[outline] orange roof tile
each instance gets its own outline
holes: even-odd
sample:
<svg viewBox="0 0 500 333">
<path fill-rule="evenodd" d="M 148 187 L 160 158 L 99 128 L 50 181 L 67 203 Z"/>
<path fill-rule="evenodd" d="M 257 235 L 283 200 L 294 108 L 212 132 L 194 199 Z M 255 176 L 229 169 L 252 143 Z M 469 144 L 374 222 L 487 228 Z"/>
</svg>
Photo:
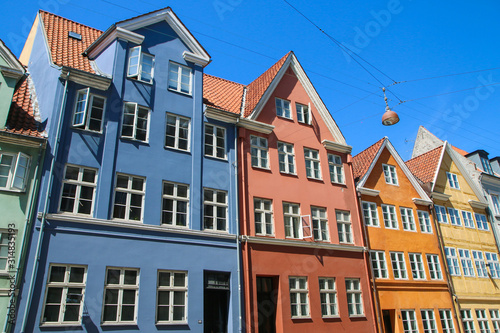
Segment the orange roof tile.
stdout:
<svg viewBox="0 0 500 333">
<path fill-rule="evenodd" d="M 244 85 L 220 78 L 212 75 L 204 74 L 203 79 L 203 98 L 205 104 L 215 108 L 237 114 L 240 114 L 244 89 Z"/>
<path fill-rule="evenodd" d="M 294 52 L 290 51 L 277 62 L 256 79 L 247 86 L 247 91 L 245 105 L 244 115 L 245 117 L 249 116 L 257 104 L 260 100 L 267 89 L 287 59 L 287 58 Z"/>
<path fill-rule="evenodd" d="M 437 170 L 442 150 L 444 146 L 440 146 L 423 154 L 416 157 L 405 162 L 405 163 L 414 176 L 418 178 L 421 182 L 425 184 L 433 181 L 435 174 Z"/>
<path fill-rule="evenodd" d="M 95 73 L 91 66 L 88 58 L 83 56 L 83 53 L 91 43 L 101 35 L 102 31 L 81 24 L 56 15 L 42 10 L 39 10 L 45 31 L 47 37 L 53 63 L 60 66 L 65 66 L 92 73 Z M 83 37 L 80 41 L 67 35 L 70 31 L 76 32 Z"/>
<path fill-rule="evenodd" d="M 465 151 L 461 149 L 454 146 L 452 146 L 453 149 L 461 155 L 465 157 L 467 154 L 468 156 L 468 152 Z"/>
<path fill-rule="evenodd" d="M 24 81 L 19 86 L 15 92 L 13 98 L 5 129 L 3 131 L 10 133 L 41 138 L 43 137 L 42 133 L 39 129 L 39 123 L 35 118 L 35 114 L 27 78 L 23 78 Z"/>
<path fill-rule="evenodd" d="M 364 176 L 368 170 L 372 162 L 386 138 L 384 137 L 366 149 L 359 153 L 353 157 L 353 174 L 356 181 Z"/>
</svg>

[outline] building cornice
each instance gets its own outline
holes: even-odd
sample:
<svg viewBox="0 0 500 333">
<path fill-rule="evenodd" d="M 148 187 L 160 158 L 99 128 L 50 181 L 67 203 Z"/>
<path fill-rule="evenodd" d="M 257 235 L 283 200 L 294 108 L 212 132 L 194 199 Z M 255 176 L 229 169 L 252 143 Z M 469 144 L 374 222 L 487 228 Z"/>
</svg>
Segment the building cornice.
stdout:
<svg viewBox="0 0 500 333">
<path fill-rule="evenodd" d="M 432 205 L 434 203 L 430 200 L 429 200 L 418 198 L 412 198 L 412 200 L 415 204 L 419 205 L 428 206 Z"/>
<path fill-rule="evenodd" d="M 65 214 L 47 214 L 46 217 L 49 220 L 69 222 L 88 224 L 120 228 L 151 231 L 163 233 L 170 233 L 187 235 L 208 238 L 232 240 L 237 240 L 237 236 L 233 234 L 221 233 L 188 229 L 151 225 L 135 222 L 120 221 L 112 220 L 107 220 L 92 218 L 85 216 L 80 216 Z"/>
<path fill-rule="evenodd" d="M 226 111 L 207 106 L 205 110 L 205 116 L 208 118 L 231 124 L 235 124 L 239 121 L 240 115 Z"/>
<path fill-rule="evenodd" d="M 11 78 L 18 80 L 25 74 L 24 70 L 19 70 L 4 66 L 0 66 L 0 71 L 2 72 L 3 76 Z"/>
<path fill-rule="evenodd" d="M 61 70 L 61 79 L 67 79 L 78 84 L 91 87 L 102 91 L 106 91 L 111 84 L 112 78 L 90 73 L 72 68 L 63 66 Z"/>
<path fill-rule="evenodd" d="M 358 187 L 357 190 L 360 194 L 374 197 L 378 196 L 380 192 L 379 190 L 372 189 L 364 187 Z"/>
<path fill-rule="evenodd" d="M 29 148 L 37 148 L 41 146 L 44 150 L 46 146 L 46 139 L 32 136 L 29 136 L 11 133 L 3 131 L 0 131 L 0 142 L 4 143 L 9 144 L 17 145 Z"/>
<path fill-rule="evenodd" d="M 442 201 L 448 201 L 450 197 L 452 196 L 447 194 L 436 192 L 432 192 L 431 194 L 431 198 L 434 199 Z"/>
<path fill-rule="evenodd" d="M 210 59 L 203 56 L 198 55 L 191 52 L 185 51 L 183 53 L 183 57 L 186 62 L 191 62 L 199 66 L 204 67 L 210 62 Z"/>
<path fill-rule="evenodd" d="M 347 145 L 345 144 L 341 144 L 330 140 L 326 140 L 326 139 L 322 141 L 323 146 L 328 150 L 334 151 L 336 152 L 349 154 L 352 150 L 352 146 Z"/>
<path fill-rule="evenodd" d="M 119 39 L 139 45 L 142 44 L 145 37 L 141 35 L 128 30 L 121 27 L 113 27 L 105 32 L 101 38 L 99 38 L 93 43 L 89 46 L 85 52 L 88 56 L 89 59 L 93 59 L 96 57 L 111 44 L 114 40 Z"/>
<path fill-rule="evenodd" d="M 473 208 L 480 209 L 486 209 L 489 205 L 490 204 L 479 201 L 469 199 L 468 201 L 469 205 Z"/>
<path fill-rule="evenodd" d="M 364 247 L 352 245 L 346 245 L 334 244 L 322 242 L 316 242 L 300 240 L 280 239 L 263 237 L 245 236 L 241 236 L 241 241 L 246 242 L 253 244 L 272 245 L 277 246 L 296 247 L 316 249 L 321 249 L 341 251 L 352 252 L 363 252 L 367 249 Z"/>
<path fill-rule="evenodd" d="M 237 124 L 237 126 L 250 130 L 265 134 L 269 134 L 274 130 L 275 126 L 257 121 L 246 118 L 240 118 L 240 119 Z"/>
</svg>

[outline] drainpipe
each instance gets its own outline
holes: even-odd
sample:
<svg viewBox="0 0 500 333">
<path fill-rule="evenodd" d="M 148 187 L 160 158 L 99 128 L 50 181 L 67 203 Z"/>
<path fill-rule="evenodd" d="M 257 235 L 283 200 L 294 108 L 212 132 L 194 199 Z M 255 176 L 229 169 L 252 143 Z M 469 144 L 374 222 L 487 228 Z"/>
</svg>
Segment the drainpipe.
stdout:
<svg viewBox="0 0 500 333">
<path fill-rule="evenodd" d="M 431 211 L 433 218 L 438 240 L 438 245 L 444 262 L 443 263 L 444 269 L 447 279 L 448 291 L 449 289 L 451 299 L 455 309 L 455 319 L 458 326 L 458 331 L 463 333 L 461 322 L 458 317 L 457 308 L 459 313 L 461 309 L 457 299 L 452 281 L 452 278 L 448 268 L 446 255 L 444 249 L 444 241 L 442 236 L 441 231 L 435 210 L 432 204 L 429 207 Z"/>
<path fill-rule="evenodd" d="M 33 217 L 34 210 L 33 208 L 37 197 L 38 191 L 39 181 L 38 172 L 42 159 L 43 143 L 40 143 L 39 147 L 38 156 L 38 160 L 35 169 L 34 174 L 35 178 L 32 189 L 30 194 L 29 203 L 26 212 L 27 212 L 24 224 L 23 236 L 21 244 L 21 249 L 20 253 L 19 258 L 16 264 L 16 269 L 15 290 L 19 289 L 21 280 L 19 276 L 23 274 L 20 271 L 20 266 L 24 259 L 26 255 L 27 249 L 27 242 L 26 242 L 28 230 L 30 229 L 30 222 Z M 8 310 L 6 317 L 4 326 L 3 333 L 10 331 L 10 313 Z M 10 300 L 9 304 L 14 304 L 16 295 L 14 290 L 14 293 L 10 296 Z"/>
<path fill-rule="evenodd" d="M 54 174 L 53 173 L 54 166 L 57 159 L 58 149 L 60 142 L 60 134 L 62 127 L 62 120 L 64 116 L 63 112 L 65 108 L 67 96 L 67 90 L 69 75 L 69 71 L 66 76 L 59 117 L 55 139 L 54 150 L 53 148 L 54 155 L 52 159 L 49 172 L 49 176 L 41 222 L 35 255 L 35 259 L 33 265 L 33 270 L 28 291 L 27 300 L 22 322 L 21 333 L 25 332 L 28 316 L 32 299 L 33 289 L 34 291 L 35 278 L 37 274 L 40 257 L 44 228 L 46 220 L 46 216 L 49 206 Z"/>
<path fill-rule="evenodd" d="M 239 195 L 238 190 L 238 154 L 237 150 L 238 146 L 237 142 L 238 138 L 238 132 L 236 124 L 240 121 L 237 118 L 237 122 L 234 126 L 234 140 L 235 160 L 233 165 L 234 167 L 235 192 L 236 210 L 236 235 L 237 257 L 237 267 L 238 289 L 238 329 L 240 333 L 242 330 L 242 303 L 241 277 L 240 246 L 240 241 L 239 237 L 240 233 L 239 220 Z"/>
<path fill-rule="evenodd" d="M 384 332 L 382 328 L 382 319 L 378 293 L 373 272 L 373 268 L 370 262 L 371 259 L 369 249 L 371 248 L 368 235 L 367 227 L 364 222 L 361 201 L 362 203 L 361 197 L 361 193 L 356 191 L 357 195 L 358 203 L 358 209 L 360 213 L 360 221 L 362 224 L 362 231 L 365 242 L 367 249 L 364 253 L 368 255 L 367 264 L 368 268 L 369 276 L 372 282 L 373 293 L 374 297 L 373 298 L 373 302 L 375 306 L 375 310 L 377 314 L 377 328 L 378 332 Z"/>
</svg>

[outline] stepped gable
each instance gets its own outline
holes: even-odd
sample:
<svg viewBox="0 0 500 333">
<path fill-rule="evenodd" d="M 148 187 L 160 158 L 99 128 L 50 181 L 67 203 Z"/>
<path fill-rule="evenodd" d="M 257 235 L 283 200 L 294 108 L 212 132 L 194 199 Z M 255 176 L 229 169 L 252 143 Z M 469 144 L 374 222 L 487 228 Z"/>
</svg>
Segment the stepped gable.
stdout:
<svg viewBox="0 0 500 333">
<path fill-rule="evenodd" d="M 43 132 L 39 131 L 40 125 L 35 117 L 35 111 L 33 105 L 33 101 L 31 96 L 27 78 L 23 78 L 23 81 L 16 90 L 14 94 L 5 129 L 3 131 L 9 133 L 28 136 L 43 138 Z"/>
<path fill-rule="evenodd" d="M 47 38 L 53 63 L 59 66 L 65 66 L 95 74 L 95 72 L 92 68 L 89 59 L 83 55 L 84 51 L 102 34 L 102 31 L 81 24 L 56 15 L 42 10 L 39 10 Z M 70 31 L 75 32 L 81 35 L 83 39 L 79 40 L 68 36 Z"/>
<path fill-rule="evenodd" d="M 440 146 L 423 154 L 416 157 L 405 162 L 405 163 L 414 176 L 418 178 L 424 184 L 432 182 L 434 179 L 441 156 L 442 150 L 444 146 Z"/>
<path fill-rule="evenodd" d="M 357 181 L 365 175 L 369 168 L 372 162 L 386 138 L 384 137 L 366 149 L 359 153 L 353 157 L 353 173 L 355 181 Z"/>
<path fill-rule="evenodd" d="M 252 112 L 258 103 L 269 86 L 272 82 L 283 65 L 287 59 L 287 58 L 294 52 L 290 51 L 277 62 L 247 86 L 246 100 L 245 101 L 244 117 L 248 117 Z"/>
<path fill-rule="evenodd" d="M 241 105 L 245 86 L 241 84 L 231 81 L 207 74 L 204 74 L 203 79 L 203 96 L 204 104 L 211 107 L 236 114 L 241 114 Z"/>
</svg>

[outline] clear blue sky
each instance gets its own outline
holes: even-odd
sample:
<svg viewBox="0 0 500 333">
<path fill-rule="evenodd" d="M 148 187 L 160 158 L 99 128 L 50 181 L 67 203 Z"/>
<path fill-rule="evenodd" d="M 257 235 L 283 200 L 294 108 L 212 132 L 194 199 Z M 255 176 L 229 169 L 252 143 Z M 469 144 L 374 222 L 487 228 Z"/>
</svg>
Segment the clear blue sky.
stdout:
<svg viewBox="0 0 500 333">
<path fill-rule="evenodd" d="M 500 4 L 497 0 L 469 1 L 392 0 L 388 1 L 309 1 L 287 0 L 296 8 L 337 41 L 341 42 L 370 64 L 357 59 L 369 70 L 369 74 L 345 53 L 328 37 L 316 28 L 283 0 L 210 0 L 206 1 L 112 0 L 25 0 L 11 3 L 0 12 L 0 37 L 18 57 L 38 9 L 43 9 L 83 24 L 104 30 L 115 22 L 168 6 L 172 8 L 212 57 L 212 63 L 206 67 L 205 72 L 244 84 L 248 84 L 289 51 L 293 50 L 346 138 L 356 154 L 387 135 L 405 161 L 409 159 L 418 128 L 422 125 L 441 138 L 469 152 L 479 149 L 487 150 L 491 157 L 500 156 L 499 124 L 500 90 L 500 69 L 425 80 L 420 79 L 500 67 Z M 401 117 L 400 123 L 391 127 L 382 126 L 380 120 L 385 108 L 381 87 L 388 87 L 389 104 Z M 393 80 L 400 83 L 391 86 Z"/>
</svg>

